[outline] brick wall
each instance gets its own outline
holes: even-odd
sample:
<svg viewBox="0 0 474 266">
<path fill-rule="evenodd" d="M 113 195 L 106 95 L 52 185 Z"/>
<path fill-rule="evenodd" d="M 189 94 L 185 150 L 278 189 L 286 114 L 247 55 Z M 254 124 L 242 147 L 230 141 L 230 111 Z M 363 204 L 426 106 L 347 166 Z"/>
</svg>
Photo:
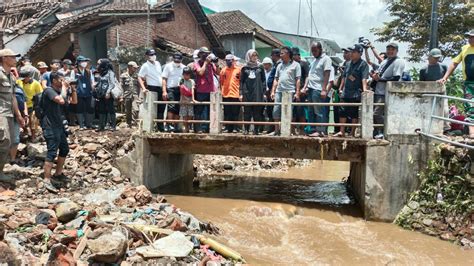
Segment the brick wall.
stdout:
<svg viewBox="0 0 474 266">
<path fill-rule="evenodd" d="M 198 25 L 193 15 L 183 0 L 177 0 L 174 9 L 175 21 L 157 23 L 155 19 L 151 18 L 151 27 L 150 31 L 152 36 L 151 41 L 157 37 L 162 37 L 187 47 L 196 48 L 203 46 L 210 46 L 209 41 Z M 125 20 L 122 24 L 109 28 L 107 34 L 108 48 L 116 47 L 117 43 L 117 29 L 119 29 L 119 38 L 120 46 L 132 47 L 143 46 L 146 44 L 146 25 L 147 19 L 145 15 L 140 17 Z"/>
</svg>

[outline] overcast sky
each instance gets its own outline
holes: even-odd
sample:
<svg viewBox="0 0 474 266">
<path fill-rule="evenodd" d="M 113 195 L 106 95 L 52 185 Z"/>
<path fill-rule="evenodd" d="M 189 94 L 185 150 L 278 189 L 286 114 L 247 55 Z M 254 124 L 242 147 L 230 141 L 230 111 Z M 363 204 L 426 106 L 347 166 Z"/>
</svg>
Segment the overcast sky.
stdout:
<svg viewBox="0 0 474 266">
<path fill-rule="evenodd" d="M 335 40 L 341 47 L 347 47 L 357 42 L 359 37 L 365 37 L 373 40 L 376 38 L 370 32 L 371 28 L 381 26 L 384 21 L 391 19 L 385 9 L 386 5 L 380 0 L 312 0 L 314 19 L 319 37 L 327 38 Z M 298 20 L 299 0 L 200 0 L 201 4 L 216 11 L 240 10 L 246 14 L 260 25 L 267 29 L 296 34 L 298 26 Z M 311 0 L 302 0 L 301 5 L 300 28 L 300 34 L 310 35 L 311 31 L 311 20 L 309 8 L 309 4 Z M 407 45 L 400 44 L 400 56 L 405 58 Z M 374 43 L 379 51 L 385 50 L 385 44 L 381 43 Z M 313 35 L 317 36 L 315 27 L 313 25 Z"/>
</svg>

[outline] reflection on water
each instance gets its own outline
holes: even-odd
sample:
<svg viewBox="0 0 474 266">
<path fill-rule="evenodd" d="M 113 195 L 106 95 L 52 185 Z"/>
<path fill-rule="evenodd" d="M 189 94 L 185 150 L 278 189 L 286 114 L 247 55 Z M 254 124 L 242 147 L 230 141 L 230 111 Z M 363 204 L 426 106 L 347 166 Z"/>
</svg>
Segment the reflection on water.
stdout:
<svg viewBox="0 0 474 266">
<path fill-rule="evenodd" d="M 458 246 L 426 235 L 401 229 L 393 224 L 370 222 L 363 220 L 359 210 L 348 194 L 345 185 L 339 181 L 348 175 L 348 165 L 340 162 L 316 162 L 304 169 L 295 169 L 283 174 L 266 174 L 258 173 L 254 175 L 267 177 L 236 177 L 218 181 L 203 181 L 197 186 L 172 186 L 159 192 L 167 194 L 168 201 L 194 214 L 201 219 L 211 221 L 220 227 L 222 234 L 216 238 L 221 242 L 240 252 L 249 263 L 261 265 L 275 264 L 282 265 L 474 265 L 474 252 L 461 250 Z"/>
</svg>

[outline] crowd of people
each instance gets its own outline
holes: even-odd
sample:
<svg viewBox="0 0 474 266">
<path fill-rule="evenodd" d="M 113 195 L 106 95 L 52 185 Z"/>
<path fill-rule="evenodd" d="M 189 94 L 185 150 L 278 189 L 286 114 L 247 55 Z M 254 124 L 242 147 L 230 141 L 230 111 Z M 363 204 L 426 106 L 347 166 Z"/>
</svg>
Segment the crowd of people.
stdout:
<svg viewBox="0 0 474 266">
<path fill-rule="evenodd" d="M 367 39 L 343 50 L 344 63 L 338 66 L 324 51 L 322 43 L 316 42 L 310 45 L 311 57 L 302 59 L 299 48 L 284 47 L 272 50 L 270 57 L 261 58 L 255 49 L 248 50 L 243 61 L 228 51 L 223 61 L 219 59 L 207 48 L 202 47 L 194 52 L 192 61 L 185 66 L 182 53 L 174 53 L 163 67 L 157 59 L 157 52 L 151 49 L 145 51 L 145 63 L 140 67 L 135 61 L 127 62 L 127 68 L 117 79 L 111 60 L 103 58 L 95 64 L 88 58 L 81 55 L 74 59 L 52 60 L 49 66 L 44 62 L 38 62 L 35 67 L 29 58 L 24 56 L 17 62 L 20 55 L 9 49 L 0 50 L 0 180 L 8 180 L 2 169 L 6 162 L 16 163 L 16 150 L 21 138 L 33 142 L 43 137 L 46 142 L 48 152 L 44 166 L 45 187 L 52 192 L 58 192 L 54 182 L 68 179 L 63 173 L 63 166 L 69 150 L 67 138 L 70 126 L 77 125 L 79 130 L 116 131 L 116 111 L 118 107 L 125 113 L 127 125 L 131 127 L 137 125 L 140 104 L 145 96 L 153 92 L 162 103 L 169 100 L 170 104 L 158 104 L 156 130 L 164 132 L 184 132 L 209 133 L 209 124 L 201 122 L 209 120 L 210 106 L 202 102 L 209 102 L 213 92 L 220 91 L 224 103 L 224 132 L 231 133 L 280 135 L 280 129 L 277 123 L 264 126 L 261 122 L 278 122 L 281 118 L 281 103 L 284 92 L 289 92 L 294 102 L 326 103 L 331 102 L 360 103 L 362 94 L 370 90 L 374 92 L 374 103 L 384 103 L 387 81 L 411 80 L 405 69 L 405 61 L 398 56 L 399 46 L 395 43 L 389 43 L 384 53 L 379 53 Z M 429 52 L 427 65 L 420 70 L 420 81 L 437 81 L 444 84 L 459 64 L 463 64 L 465 97 L 471 99 L 474 92 L 474 30 L 465 34 L 469 42 L 448 68 L 441 63 L 442 53 L 438 48 Z M 298 105 L 292 109 L 294 121 L 302 123 L 311 122 L 323 124 L 319 126 L 295 126 L 292 134 L 319 137 L 329 136 L 328 128 L 330 108 L 322 105 L 308 106 Z M 333 112 L 334 121 L 342 124 L 358 123 L 360 109 L 356 106 L 334 107 Z M 332 135 L 338 137 L 357 134 L 356 127 L 335 126 Z M 375 106 L 374 111 L 374 124 L 384 124 L 384 106 Z M 466 103 L 467 122 L 474 120 L 474 107 Z M 374 130 L 374 139 L 384 138 L 382 127 Z M 52 175 L 53 163 L 56 159 L 56 169 Z M 41 126 L 42 136 L 37 135 Z M 264 101 L 276 103 L 264 105 Z M 241 107 L 238 102 L 248 103 Z M 474 129 L 469 132 L 474 138 Z M 371 59 L 371 52 L 376 61 Z M 248 123 L 238 123 L 242 120 Z"/>
</svg>

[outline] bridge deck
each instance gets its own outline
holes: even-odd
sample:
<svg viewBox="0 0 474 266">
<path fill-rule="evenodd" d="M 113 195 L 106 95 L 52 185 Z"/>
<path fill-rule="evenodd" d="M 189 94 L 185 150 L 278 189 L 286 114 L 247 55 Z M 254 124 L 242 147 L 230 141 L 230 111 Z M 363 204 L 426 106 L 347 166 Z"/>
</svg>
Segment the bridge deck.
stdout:
<svg viewBox="0 0 474 266">
<path fill-rule="evenodd" d="M 182 134 L 156 133 L 154 134 L 146 134 L 145 137 L 150 145 L 150 149 L 153 154 L 203 154 L 262 157 L 292 158 L 307 159 L 336 160 L 358 162 L 364 160 L 366 147 L 369 145 L 388 145 L 388 141 L 378 140 L 367 140 L 352 138 L 316 138 L 301 136 L 282 137 L 229 134 L 212 135 L 206 134 Z"/>
</svg>

